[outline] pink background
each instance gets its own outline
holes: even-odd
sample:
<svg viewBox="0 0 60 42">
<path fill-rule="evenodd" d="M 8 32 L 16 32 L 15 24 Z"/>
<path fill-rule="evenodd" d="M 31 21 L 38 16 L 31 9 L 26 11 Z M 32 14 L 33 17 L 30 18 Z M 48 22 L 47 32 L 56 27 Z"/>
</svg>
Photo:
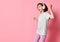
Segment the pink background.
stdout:
<svg viewBox="0 0 60 42">
<path fill-rule="evenodd" d="M 35 16 L 38 17 L 39 13 L 39 12 L 36 7 L 37 3 L 40 2 L 44 2 L 48 5 L 46 6 L 49 6 L 51 2 L 53 5 L 53 9 L 55 17 L 56 18 L 52 21 L 51 19 L 49 22 L 49 26 L 48 24 L 49 28 L 48 26 L 48 32 L 46 40 L 46 42 L 60 42 L 60 0 L 0 0 L 0 42 L 33 42 L 34 40 L 34 39 L 36 32 L 37 26 L 37 22 L 33 20 L 34 15 Z"/>
</svg>

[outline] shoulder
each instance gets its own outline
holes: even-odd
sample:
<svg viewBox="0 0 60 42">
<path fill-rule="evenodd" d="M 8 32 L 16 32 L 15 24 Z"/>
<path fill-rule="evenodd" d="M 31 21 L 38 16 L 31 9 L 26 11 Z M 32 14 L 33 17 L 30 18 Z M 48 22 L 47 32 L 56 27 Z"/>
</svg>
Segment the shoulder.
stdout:
<svg viewBox="0 0 60 42">
<path fill-rule="evenodd" d="M 51 13 L 45 12 L 46 14 L 50 14 Z"/>
<path fill-rule="evenodd" d="M 50 16 L 50 14 L 51 13 L 45 12 L 47 16 Z"/>
<path fill-rule="evenodd" d="M 50 13 L 46 12 L 45 11 L 46 15 L 45 13 L 47 19 L 51 18 L 50 17 Z"/>
</svg>

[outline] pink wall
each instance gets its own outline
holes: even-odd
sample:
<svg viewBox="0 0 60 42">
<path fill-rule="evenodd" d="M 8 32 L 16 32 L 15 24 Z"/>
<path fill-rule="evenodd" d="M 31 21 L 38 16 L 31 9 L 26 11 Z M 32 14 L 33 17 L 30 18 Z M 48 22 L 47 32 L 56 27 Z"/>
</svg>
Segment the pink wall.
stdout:
<svg viewBox="0 0 60 42">
<path fill-rule="evenodd" d="M 37 3 L 40 2 L 44 2 L 49 6 L 50 3 L 54 4 L 53 5 L 53 7 L 55 18 L 54 20 L 49 22 L 48 34 L 47 35 L 46 42 L 60 42 L 60 0 L 0 0 L 0 42 L 33 42 L 35 34 L 37 27 L 37 22 L 33 20 L 34 15 L 35 16 L 38 17 L 39 13 L 36 7 Z"/>
</svg>

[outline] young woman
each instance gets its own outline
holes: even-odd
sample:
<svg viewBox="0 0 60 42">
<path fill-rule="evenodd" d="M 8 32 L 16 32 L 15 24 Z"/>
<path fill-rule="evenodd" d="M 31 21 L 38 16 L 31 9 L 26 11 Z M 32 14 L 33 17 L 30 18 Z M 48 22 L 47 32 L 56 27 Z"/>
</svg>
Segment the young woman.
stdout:
<svg viewBox="0 0 60 42">
<path fill-rule="evenodd" d="M 32 18 L 38 22 L 38 27 L 36 32 L 36 36 L 35 37 L 34 42 L 45 42 L 45 40 L 47 32 L 47 28 L 48 22 L 50 19 L 54 19 L 54 17 L 52 9 L 52 5 L 50 5 L 50 14 L 46 11 L 48 11 L 48 8 L 45 3 L 38 3 L 37 6 L 38 11 L 39 9 L 40 14 L 38 18 L 34 17 L 35 18 Z"/>
</svg>

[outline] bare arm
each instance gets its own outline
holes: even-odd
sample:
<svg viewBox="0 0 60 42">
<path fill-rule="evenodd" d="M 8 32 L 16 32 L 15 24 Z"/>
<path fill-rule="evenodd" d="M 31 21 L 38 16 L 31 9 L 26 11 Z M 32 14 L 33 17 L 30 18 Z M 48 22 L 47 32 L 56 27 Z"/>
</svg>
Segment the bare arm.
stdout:
<svg viewBox="0 0 60 42">
<path fill-rule="evenodd" d="M 53 10 L 52 9 L 52 5 L 50 5 L 50 19 L 54 19 Z"/>
</svg>

